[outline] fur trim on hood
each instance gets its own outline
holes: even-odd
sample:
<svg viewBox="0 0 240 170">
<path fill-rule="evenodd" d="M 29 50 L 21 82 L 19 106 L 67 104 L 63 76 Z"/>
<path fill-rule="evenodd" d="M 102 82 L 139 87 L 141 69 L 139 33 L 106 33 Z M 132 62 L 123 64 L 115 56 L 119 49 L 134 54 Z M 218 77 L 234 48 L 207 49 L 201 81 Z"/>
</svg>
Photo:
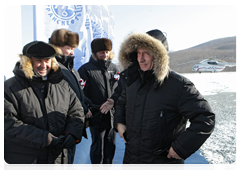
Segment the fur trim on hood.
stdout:
<svg viewBox="0 0 240 170">
<path fill-rule="evenodd" d="M 26 77 L 26 78 L 31 79 L 32 79 L 35 74 L 34 75 L 32 64 L 31 58 L 28 57 L 24 55 L 21 54 L 19 55 L 20 59 L 19 61 L 21 66 L 22 66 L 22 69 Z M 57 71 L 59 68 L 59 66 L 57 61 L 54 56 L 52 59 L 51 57 L 52 61 L 51 66 L 54 71 Z"/>
<path fill-rule="evenodd" d="M 137 52 L 137 49 L 141 48 L 146 49 L 148 50 L 151 56 L 153 56 L 154 60 L 154 67 L 153 69 L 155 76 L 160 84 L 162 84 L 163 80 L 167 77 L 170 69 L 169 68 L 169 59 L 168 52 L 164 46 L 160 41 L 145 33 L 132 33 L 125 39 L 121 45 L 119 55 L 119 60 L 120 64 L 123 69 L 127 69 L 132 63 L 133 61 L 137 62 L 137 60 L 134 60 L 130 58 L 130 54 L 134 52 Z"/>
</svg>

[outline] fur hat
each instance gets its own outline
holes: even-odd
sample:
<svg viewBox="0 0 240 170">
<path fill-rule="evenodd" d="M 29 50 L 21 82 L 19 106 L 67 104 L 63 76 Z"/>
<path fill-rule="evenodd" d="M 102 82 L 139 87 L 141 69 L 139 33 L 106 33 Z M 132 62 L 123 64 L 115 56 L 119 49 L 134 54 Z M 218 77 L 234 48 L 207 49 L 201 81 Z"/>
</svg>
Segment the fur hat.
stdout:
<svg viewBox="0 0 240 170">
<path fill-rule="evenodd" d="M 159 40 L 160 40 L 167 50 L 168 52 L 169 50 L 168 42 L 166 37 L 160 30 L 156 29 L 152 30 L 151 30 L 147 32 L 147 34 Z"/>
<path fill-rule="evenodd" d="M 22 51 L 23 55 L 24 55 L 30 58 L 32 57 L 40 59 L 45 58 L 50 58 L 54 57 L 54 56 L 56 53 L 55 49 L 53 47 L 46 43 L 41 41 L 34 41 L 29 43 L 24 46 Z"/>
<path fill-rule="evenodd" d="M 58 29 L 54 31 L 49 39 L 49 43 L 53 44 L 53 45 L 62 47 L 66 45 L 70 46 L 71 47 L 77 48 L 79 44 L 79 37 L 78 33 L 72 32 L 66 29 Z"/>
<path fill-rule="evenodd" d="M 110 39 L 104 38 L 96 38 L 98 39 L 94 39 L 91 43 L 91 45 L 92 53 L 96 53 L 100 51 L 106 51 L 104 50 L 111 51 L 112 49 L 112 43 Z"/>
</svg>

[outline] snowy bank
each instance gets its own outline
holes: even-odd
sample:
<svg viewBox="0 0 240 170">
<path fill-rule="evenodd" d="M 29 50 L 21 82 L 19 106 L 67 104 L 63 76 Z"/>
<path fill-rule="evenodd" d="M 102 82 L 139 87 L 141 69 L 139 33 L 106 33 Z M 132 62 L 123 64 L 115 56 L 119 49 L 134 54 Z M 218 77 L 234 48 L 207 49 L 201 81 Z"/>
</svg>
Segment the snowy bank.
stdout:
<svg viewBox="0 0 240 170">
<path fill-rule="evenodd" d="M 216 116 L 216 121 L 215 128 L 212 134 L 202 146 L 200 149 L 201 153 L 207 160 L 211 164 L 233 164 L 236 160 L 236 92 L 237 76 L 236 72 L 222 72 L 218 73 L 206 73 L 198 74 L 200 73 L 188 74 L 181 74 L 193 82 L 202 95 L 207 99 L 212 109 Z"/>
<path fill-rule="evenodd" d="M 225 92 L 235 92 L 236 94 L 236 82 L 237 76 L 236 72 L 220 72 L 216 73 L 204 73 L 198 74 L 200 73 L 196 73 L 180 74 L 192 81 L 203 96 L 210 95 L 214 95 L 218 93 Z"/>
</svg>

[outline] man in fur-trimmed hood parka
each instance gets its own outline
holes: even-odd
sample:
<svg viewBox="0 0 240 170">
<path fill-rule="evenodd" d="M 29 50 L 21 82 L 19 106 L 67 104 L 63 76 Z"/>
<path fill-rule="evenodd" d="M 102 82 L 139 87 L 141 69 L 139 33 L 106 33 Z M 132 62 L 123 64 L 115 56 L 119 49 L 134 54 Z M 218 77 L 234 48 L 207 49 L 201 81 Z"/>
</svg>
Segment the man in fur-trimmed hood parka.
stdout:
<svg viewBox="0 0 240 170">
<path fill-rule="evenodd" d="M 195 87 L 193 83 L 184 77 L 169 69 L 168 44 L 160 39 L 163 35 L 161 31 L 157 30 L 153 30 L 146 33 L 132 33 L 125 39 L 121 46 L 119 56 L 119 60 L 122 67 L 127 70 L 125 80 L 125 87 L 116 104 L 116 111 L 114 117 L 114 125 L 117 129 L 120 136 L 124 138 L 126 145 L 123 163 L 132 164 L 166 164 L 170 163 L 175 164 L 184 163 L 184 160 L 200 148 L 200 147 L 210 135 L 214 128 L 215 116 L 206 100 L 202 96 Z M 187 119 L 191 123 L 190 127 L 186 129 Z"/>
<path fill-rule="evenodd" d="M 118 75 L 119 70 L 116 65 L 111 62 L 114 56 L 112 50 L 112 43 L 110 39 L 106 38 L 96 38 L 91 43 L 92 55 L 89 62 L 81 66 L 78 71 L 80 75 L 86 82 L 84 89 L 85 94 L 93 103 L 93 104 L 101 106 L 113 93 L 118 83 L 118 79 L 116 79 L 116 75 Z M 116 143 L 116 133 L 113 128 L 113 120 L 114 110 L 112 109 L 105 114 L 100 113 L 100 109 L 98 107 L 98 111 L 90 120 L 90 130 L 92 138 L 92 143 L 90 151 L 91 164 L 111 164 L 113 160 L 115 151 Z"/>
<path fill-rule="evenodd" d="M 39 41 L 34 41 L 24 46 L 23 50 L 23 54 L 20 54 L 20 61 L 15 64 L 14 72 L 15 76 L 9 79 L 4 82 L 4 157 L 6 162 L 12 164 L 30 164 L 35 163 L 39 164 L 56 163 L 67 163 L 66 149 L 70 149 L 80 142 L 82 137 L 82 133 L 84 126 L 84 115 L 82 106 L 79 100 L 73 90 L 65 80 L 60 68 L 55 58 L 55 49 L 46 43 Z"/>
</svg>

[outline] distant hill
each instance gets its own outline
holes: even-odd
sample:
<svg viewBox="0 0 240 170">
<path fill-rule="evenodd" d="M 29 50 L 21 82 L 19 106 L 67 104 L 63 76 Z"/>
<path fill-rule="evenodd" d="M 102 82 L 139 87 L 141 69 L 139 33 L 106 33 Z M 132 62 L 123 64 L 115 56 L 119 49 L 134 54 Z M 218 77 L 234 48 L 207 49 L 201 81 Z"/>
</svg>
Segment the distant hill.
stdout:
<svg viewBox="0 0 240 170">
<path fill-rule="evenodd" d="M 170 68 L 175 71 L 181 73 L 189 73 L 193 72 L 191 70 L 194 64 L 198 63 L 203 60 L 206 59 L 210 58 L 210 57 L 223 60 L 227 62 L 231 62 L 235 63 L 236 61 L 236 37 L 237 36 L 233 37 L 222 38 L 210 41 L 184 50 L 169 53 L 170 59 Z M 236 67 L 226 67 L 223 71 L 223 72 L 232 71 L 236 71 Z"/>
</svg>

